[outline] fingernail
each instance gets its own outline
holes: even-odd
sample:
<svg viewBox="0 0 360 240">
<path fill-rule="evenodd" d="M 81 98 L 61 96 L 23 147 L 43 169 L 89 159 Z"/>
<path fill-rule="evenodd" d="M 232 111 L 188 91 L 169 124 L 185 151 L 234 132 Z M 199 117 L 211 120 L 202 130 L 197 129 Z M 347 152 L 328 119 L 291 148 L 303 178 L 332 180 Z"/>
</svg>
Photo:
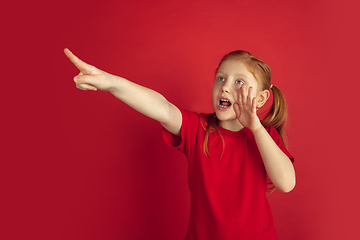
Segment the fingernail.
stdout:
<svg viewBox="0 0 360 240">
<path fill-rule="evenodd" d="M 75 78 L 74 76 L 74 81 L 77 82 L 78 82 L 79 79 L 77 75 Z"/>
</svg>

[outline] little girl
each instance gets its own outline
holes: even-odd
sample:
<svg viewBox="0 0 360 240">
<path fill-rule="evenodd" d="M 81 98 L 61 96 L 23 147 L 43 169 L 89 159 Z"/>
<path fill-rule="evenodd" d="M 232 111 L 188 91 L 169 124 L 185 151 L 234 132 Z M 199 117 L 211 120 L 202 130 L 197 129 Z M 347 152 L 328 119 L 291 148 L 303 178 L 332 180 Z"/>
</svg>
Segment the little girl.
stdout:
<svg viewBox="0 0 360 240">
<path fill-rule="evenodd" d="M 248 52 L 244 51 L 234 51 L 224 56 L 217 69 L 212 89 L 212 103 L 214 110 L 214 114 L 199 114 L 179 108 L 166 100 L 161 94 L 120 77 L 109 74 L 83 62 L 65 48 L 65 54 L 76 67 L 80 70 L 80 74 L 74 78 L 77 88 L 84 90 L 98 90 L 108 91 L 126 104 L 145 115 L 160 122 L 163 127 L 163 135 L 167 144 L 178 149 L 186 155 L 188 160 L 188 180 L 191 193 L 191 202 L 190 217 L 186 239 L 207 240 L 236 240 L 240 239 L 253 240 L 257 239 L 268 240 L 277 239 L 271 211 L 266 196 L 269 182 L 275 188 L 283 192 L 290 192 L 295 187 L 295 173 L 292 162 L 293 158 L 286 148 L 283 142 L 283 128 L 287 113 L 283 96 L 278 88 L 271 84 L 271 72 L 269 67 L 262 61 Z M 263 106 L 273 92 L 273 103 L 268 115 L 262 122 L 257 115 L 257 110 Z"/>
</svg>

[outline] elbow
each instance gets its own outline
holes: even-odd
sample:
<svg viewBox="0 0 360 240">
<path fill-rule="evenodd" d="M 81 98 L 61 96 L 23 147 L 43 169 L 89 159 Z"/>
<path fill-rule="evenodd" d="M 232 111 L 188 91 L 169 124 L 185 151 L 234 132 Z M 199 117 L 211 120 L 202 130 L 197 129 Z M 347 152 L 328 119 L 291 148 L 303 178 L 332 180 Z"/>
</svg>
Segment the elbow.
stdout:
<svg viewBox="0 0 360 240">
<path fill-rule="evenodd" d="M 280 191 L 286 193 L 290 192 L 291 191 L 295 188 L 296 182 L 296 176 L 294 168 L 293 168 L 289 171 L 282 172 L 282 174 L 278 174 L 277 177 L 278 177 L 276 183 L 277 183 L 276 185 L 274 180 L 274 183 L 275 187 Z"/>
<path fill-rule="evenodd" d="M 276 188 L 280 191 L 284 193 L 287 193 L 291 191 L 295 188 L 296 182 L 295 177 L 294 179 L 286 181 L 285 183 L 280 186 L 276 186 Z"/>
</svg>

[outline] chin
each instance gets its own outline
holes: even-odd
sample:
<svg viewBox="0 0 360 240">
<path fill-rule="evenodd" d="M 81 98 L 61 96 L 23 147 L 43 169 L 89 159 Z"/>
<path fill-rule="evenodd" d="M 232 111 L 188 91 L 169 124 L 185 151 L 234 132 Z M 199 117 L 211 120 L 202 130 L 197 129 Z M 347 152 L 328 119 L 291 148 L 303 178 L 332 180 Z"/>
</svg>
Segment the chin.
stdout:
<svg viewBox="0 0 360 240">
<path fill-rule="evenodd" d="M 234 120 L 236 119 L 236 115 L 235 112 L 231 113 L 232 112 L 219 112 L 215 111 L 216 117 L 221 121 L 229 121 Z"/>
</svg>

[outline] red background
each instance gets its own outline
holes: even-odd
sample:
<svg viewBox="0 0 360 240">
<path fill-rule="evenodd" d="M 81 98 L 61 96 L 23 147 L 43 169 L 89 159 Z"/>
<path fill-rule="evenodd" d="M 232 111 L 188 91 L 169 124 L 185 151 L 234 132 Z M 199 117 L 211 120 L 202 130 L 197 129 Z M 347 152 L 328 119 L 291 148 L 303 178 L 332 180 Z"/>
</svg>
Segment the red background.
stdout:
<svg viewBox="0 0 360 240">
<path fill-rule="evenodd" d="M 214 71 L 222 56 L 232 50 L 245 49 L 258 56 L 270 65 L 273 71 L 273 84 L 282 89 L 288 100 L 289 112 L 288 136 L 290 152 L 296 157 L 297 187 L 288 194 L 277 192 L 269 196 L 280 240 L 359 239 L 358 225 L 359 207 L 358 180 L 359 158 L 357 153 L 359 131 L 356 120 L 358 112 L 359 66 L 358 6 L 349 1 L 161 1 L 73 1 L 8 2 L 2 7 L 1 122 L 1 180 L 0 239 L 184 239 L 189 213 L 189 193 L 186 175 L 187 168 L 185 156 L 166 146 L 162 139 L 160 124 L 137 113 L 106 92 L 84 92 L 75 88 L 72 79 L 78 72 L 63 54 L 63 48 L 67 47 L 84 60 L 102 69 L 158 91 L 176 105 L 189 110 L 211 112 L 210 93 Z"/>
</svg>

